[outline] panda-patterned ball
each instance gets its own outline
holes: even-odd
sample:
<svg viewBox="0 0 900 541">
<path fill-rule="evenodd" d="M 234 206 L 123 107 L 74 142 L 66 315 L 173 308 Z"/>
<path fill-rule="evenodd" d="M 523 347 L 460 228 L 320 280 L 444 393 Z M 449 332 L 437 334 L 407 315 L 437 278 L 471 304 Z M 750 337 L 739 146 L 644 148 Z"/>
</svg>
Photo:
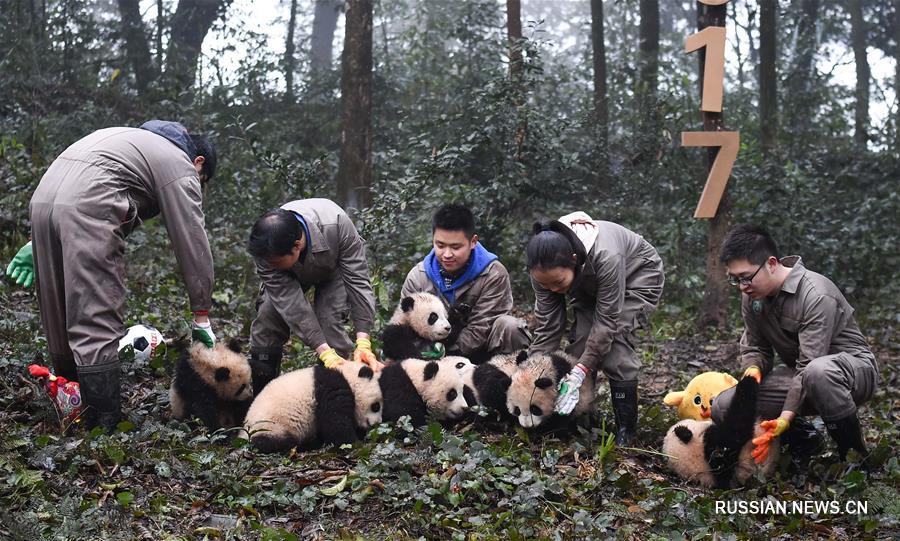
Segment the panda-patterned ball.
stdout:
<svg viewBox="0 0 900 541">
<path fill-rule="evenodd" d="M 125 335 L 120 339 L 118 349 L 120 357 L 124 355 L 128 356 L 129 350 L 133 351 L 134 359 L 138 361 L 148 361 L 160 344 L 164 343 L 164 339 L 161 333 L 155 327 L 139 324 L 128 328 Z"/>
</svg>

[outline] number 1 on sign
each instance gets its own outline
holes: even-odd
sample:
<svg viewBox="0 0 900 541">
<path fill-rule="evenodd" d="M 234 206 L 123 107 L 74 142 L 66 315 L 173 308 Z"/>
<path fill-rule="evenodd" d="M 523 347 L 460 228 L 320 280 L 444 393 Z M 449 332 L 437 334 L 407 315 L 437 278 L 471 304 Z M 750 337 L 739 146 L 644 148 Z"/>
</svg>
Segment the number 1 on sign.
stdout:
<svg viewBox="0 0 900 541">
<path fill-rule="evenodd" d="M 685 52 L 690 53 L 705 47 L 706 53 L 703 80 L 703 86 L 701 106 L 701 111 L 714 112 L 721 112 L 722 108 L 725 53 L 726 29 L 723 27 L 711 26 L 687 37 L 685 43 Z"/>
<path fill-rule="evenodd" d="M 682 132 L 682 146 L 691 147 L 720 147 L 709 173 L 703 192 L 694 213 L 694 218 L 713 218 L 716 214 L 721 199 L 738 153 L 740 139 L 738 131 L 720 131 L 718 132 Z"/>
</svg>

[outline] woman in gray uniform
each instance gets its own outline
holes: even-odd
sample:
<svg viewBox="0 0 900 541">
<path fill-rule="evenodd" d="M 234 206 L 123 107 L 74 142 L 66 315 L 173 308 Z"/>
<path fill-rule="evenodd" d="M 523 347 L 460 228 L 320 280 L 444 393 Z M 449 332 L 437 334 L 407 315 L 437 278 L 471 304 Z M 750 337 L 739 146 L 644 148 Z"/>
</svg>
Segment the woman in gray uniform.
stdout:
<svg viewBox="0 0 900 541">
<path fill-rule="evenodd" d="M 633 332 L 645 324 L 649 314 L 658 304 L 664 284 L 663 264 L 655 248 L 639 235 L 615 223 L 595 220 L 583 212 L 576 212 L 556 220 L 535 223 L 534 234 L 526 246 L 527 265 L 535 295 L 536 334 L 530 352 L 549 353 L 558 348 L 566 326 L 567 298 L 574 309 L 575 322 L 566 351 L 579 361 L 561 384 L 555 411 L 568 415 L 577 403 L 580 385 L 588 374 L 600 369 L 609 378 L 613 410 L 617 426 L 616 444 L 623 445 L 633 444 L 637 422 L 637 390 L 640 365 L 633 348 Z"/>
</svg>

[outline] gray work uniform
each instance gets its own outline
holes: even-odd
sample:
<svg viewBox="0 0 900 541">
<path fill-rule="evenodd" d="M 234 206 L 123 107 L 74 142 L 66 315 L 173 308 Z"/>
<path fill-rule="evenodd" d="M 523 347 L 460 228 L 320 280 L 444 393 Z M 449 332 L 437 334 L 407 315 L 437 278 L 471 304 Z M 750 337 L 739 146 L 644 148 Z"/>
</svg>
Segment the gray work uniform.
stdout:
<svg viewBox="0 0 900 541">
<path fill-rule="evenodd" d="M 628 382 L 637 381 L 640 365 L 633 348 L 633 333 L 646 324 L 649 314 L 656 308 L 663 290 L 664 280 L 663 263 L 655 248 L 639 235 L 618 224 L 594 220 L 599 231 L 582 267 L 578 271 L 569 291 L 575 319 L 572 339 L 566 351 L 587 367 L 603 371 L 611 381 Z M 548 353 L 558 349 L 566 326 L 566 296 L 546 289 L 532 279 L 535 296 L 535 316 L 537 323 L 534 340 L 531 347 L 531 352 Z"/>
<path fill-rule="evenodd" d="M 34 261 L 39 306 L 50 353 L 57 368 L 97 367 L 117 361 L 117 342 L 124 333 L 123 312 L 125 297 L 124 272 L 125 239 L 141 222 L 159 214 L 164 222 L 194 311 L 210 310 L 213 279 L 213 266 L 201 205 L 201 185 L 192 161 L 184 151 L 166 138 L 144 129 L 116 127 L 96 131 L 67 148 L 50 166 L 33 194 L 30 206 Z"/>
<path fill-rule="evenodd" d="M 327 199 L 294 200 L 280 207 L 298 213 L 305 221 L 309 230 L 305 255 L 299 259 L 290 270 L 283 271 L 272 268 L 264 259 L 254 258 L 261 281 L 257 315 L 251 326 L 251 350 L 259 350 L 282 346 L 289 340 L 291 333 L 296 334 L 309 348 L 315 348 L 326 342 L 346 359 L 352 352 L 353 344 L 344 328 L 349 316 L 356 332 L 370 333 L 374 323 L 375 302 L 367 265 L 364 241 L 347 215 L 338 205 Z M 305 291 L 315 288 L 314 307 L 306 298 Z"/>
<path fill-rule="evenodd" d="M 856 413 L 857 406 L 871 399 L 877 387 L 878 379 L 877 363 L 853 316 L 854 311 L 834 283 L 824 276 L 806 269 L 797 255 L 781 259 L 781 264 L 792 269 L 777 295 L 753 302 L 748 295 L 742 295 L 742 316 L 745 327 L 740 344 L 742 372 L 754 364 L 759 367 L 763 375 L 759 391 L 757 411 L 763 419 L 777 418 L 782 411 L 791 411 L 799 415 L 819 415 L 827 422 L 845 418 Z M 732 399 L 733 390 L 727 390 L 717 397 L 712 410 L 713 419 L 718 421 Z M 775 366 L 774 357 L 776 353 L 783 364 Z"/>
<path fill-rule="evenodd" d="M 466 325 L 460 333 L 452 349 L 457 350 L 464 356 L 481 351 L 488 353 L 510 353 L 527 348 L 529 344 L 529 338 L 524 321 L 510 315 L 513 304 L 511 285 L 507 270 L 499 260 L 494 260 L 476 277 L 455 290 L 456 302 L 469 305 L 471 309 Z M 440 298 L 449 309 L 449 302 L 439 291 L 427 274 L 424 262 L 420 262 L 409 271 L 401 290 L 401 295 L 405 297 L 415 292 L 428 292 Z"/>
</svg>

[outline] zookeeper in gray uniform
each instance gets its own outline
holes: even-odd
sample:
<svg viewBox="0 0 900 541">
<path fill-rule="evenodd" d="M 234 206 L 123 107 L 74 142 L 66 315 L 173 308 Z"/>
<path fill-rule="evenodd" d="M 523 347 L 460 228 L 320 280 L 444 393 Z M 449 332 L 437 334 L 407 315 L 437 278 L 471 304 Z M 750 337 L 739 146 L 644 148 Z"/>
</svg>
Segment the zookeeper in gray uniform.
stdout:
<svg viewBox="0 0 900 541">
<path fill-rule="evenodd" d="M 42 322 L 56 374 L 79 382 L 84 411 L 82 418 L 86 425 L 113 429 L 120 419 L 120 367 L 117 348 L 125 329 L 122 315 L 125 299 L 124 270 L 125 238 L 143 221 L 161 214 L 180 267 L 194 315 L 194 337 L 212 346 L 215 338 L 208 320 L 213 282 L 213 266 L 201 205 L 201 187 L 215 173 L 216 152 L 207 139 L 189 134 L 180 123 L 151 120 L 138 128 L 117 127 L 101 129 L 72 144 L 51 164 L 31 198 L 32 241 L 18 253 L 7 271 L 12 277 L 30 273 L 32 259 Z"/>
<path fill-rule="evenodd" d="M 648 316 L 658 304 L 664 284 L 663 264 L 655 248 L 639 235 L 615 223 L 593 220 L 584 212 L 574 212 L 555 221 L 543 221 L 535 224 L 534 233 L 526 248 L 526 257 L 535 296 L 535 315 L 537 322 L 532 352 L 549 353 L 558 348 L 566 325 L 566 296 L 571 297 L 576 322 L 566 352 L 578 359 L 578 363 L 561 383 L 555 411 L 568 415 L 578 401 L 578 390 L 585 377 L 599 369 L 609 378 L 612 405 L 617 427 L 616 444 L 629 445 L 634 441 L 637 423 L 637 390 L 640 365 L 633 348 L 633 332 L 646 324 Z"/>
<path fill-rule="evenodd" d="M 738 225 L 729 232 L 721 248 L 720 259 L 725 263 L 731 283 L 740 287 L 742 294 L 742 316 L 745 327 L 740 344 L 740 362 L 745 375 L 752 375 L 760 381 L 757 409 L 767 433 L 753 441 L 757 446 L 753 453 L 759 462 L 765 459 L 771 439 L 784 433 L 792 423 L 799 423 L 804 415 L 820 414 L 843 459 L 851 448 L 864 455 L 865 445 L 856 408 L 871 399 L 877 388 L 878 372 L 876 360 L 854 318 L 854 310 L 831 280 L 804 267 L 799 256 L 779 257 L 775 241 L 764 228 L 752 225 Z M 719 423 L 731 400 L 734 391 L 728 390 L 718 396 L 712 409 L 712 418 Z M 774 360 L 776 352 L 782 363 L 776 366 Z"/>
<path fill-rule="evenodd" d="M 499 353 L 511 353 L 528 347 L 529 339 L 524 322 L 509 314 L 514 304 L 508 271 L 495 255 L 484 248 L 475 232 L 475 222 L 471 211 L 463 204 L 447 204 L 438 209 L 432 218 L 432 251 L 410 270 L 400 292 L 403 297 L 415 292 L 428 292 L 440 298 L 450 311 L 456 311 L 455 323 L 461 323 L 462 329 L 452 333 L 458 336 L 448 348 L 450 353 L 466 356 L 476 363 L 485 361 L 492 355 Z"/>
<path fill-rule="evenodd" d="M 265 385 L 279 374 L 284 345 L 293 333 L 318 354 L 321 361 L 328 367 L 337 366 L 352 355 L 354 360 L 365 363 L 378 370 L 381 366 L 373 353 L 369 335 L 374 323 L 375 303 L 366 260 L 365 243 L 345 211 L 329 199 L 307 199 L 292 201 L 261 216 L 253 226 L 247 250 L 254 258 L 261 283 L 257 306 L 257 315 L 251 326 L 251 363 L 254 393 L 258 393 Z M 343 327 L 349 315 L 356 333 L 356 348 Z M 311 288 L 315 289 L 314 306 L 310 305 L 304 293 Z"/>
</svg>

